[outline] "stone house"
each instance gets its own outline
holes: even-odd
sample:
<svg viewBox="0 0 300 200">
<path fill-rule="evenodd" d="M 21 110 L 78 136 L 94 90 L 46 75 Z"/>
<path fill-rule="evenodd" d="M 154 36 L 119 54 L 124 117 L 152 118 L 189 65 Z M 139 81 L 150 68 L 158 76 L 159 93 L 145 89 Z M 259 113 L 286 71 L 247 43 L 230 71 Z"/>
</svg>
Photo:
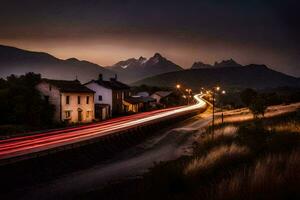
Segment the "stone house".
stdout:
<svg viewBox="0 0 300 200">
<path fill-rule="evenodd" d="M 55 106 L 55 111 L 54 120 L 59 122 L 60 121 L 64 121 L 70 123 L 85 122 L 89 122 L 93 121 L 94 117 L 94 91 L 93 91 L 81 84 L 78 80 L 71 81 L 63 80 L 59 80 L 43 79 L 36 87 L 40 92 L 42 96 Z"/>
</svg>

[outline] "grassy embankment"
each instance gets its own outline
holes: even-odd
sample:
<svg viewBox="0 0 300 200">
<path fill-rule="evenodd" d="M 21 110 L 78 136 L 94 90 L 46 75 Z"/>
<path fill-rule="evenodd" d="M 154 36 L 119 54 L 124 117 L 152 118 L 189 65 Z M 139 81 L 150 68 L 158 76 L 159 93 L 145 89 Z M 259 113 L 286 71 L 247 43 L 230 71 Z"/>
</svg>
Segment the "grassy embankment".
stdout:
<svg viewBox="0 0 300 200">
<path fill-rule="evenodd" d="M 300 111 L 284 114 L 277 116 L 271 116 L 265 119 L 258 121 L 249 120 L 245 121 L 232 121 L 222 124 L 218 124 L 213 135 L 210 127 L 195 140 L 193 156 L 186 156 L 174 161 L 159 163 L 154 166 L 151 170 L 142 177 L 136 179 L 123 181 L 117 183 L 111 184 L 104 188 L 89 192 L 88 194 L 84 194 L 79 198 L 96 197 L 107 199 L 299 199 L 300 194 Z"/>
</svg>

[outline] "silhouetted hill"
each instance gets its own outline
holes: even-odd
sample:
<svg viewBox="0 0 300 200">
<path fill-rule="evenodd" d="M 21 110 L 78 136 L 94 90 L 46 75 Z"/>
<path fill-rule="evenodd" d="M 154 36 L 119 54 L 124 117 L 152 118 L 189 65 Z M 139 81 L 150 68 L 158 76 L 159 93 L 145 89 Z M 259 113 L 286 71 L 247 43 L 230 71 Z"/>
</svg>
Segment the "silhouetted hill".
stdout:
<svg viewBox="0 0 300 200">
<path fill-rule="evenodd" d="M 215 64 L 214 65 L 206 64 L 200 61 L 196 62 L 192 65 L 191 69 L 196 69 L 209 68 L 213 68 L 230 67 L 241 67 L 243 66 L 232 59 L 228 59 L 230 60 L 224 60 L 220 62 L 215 62 Z"/>
<path fill-rule="evenodd" d="M 46 78 L 61 79 L 74 80 L 76 75 L 80 81 L 85 82 L 97 78 L 99 73 L 101 73 L 107 78 L 113 76 L 113 72 L 98 65 L 87 61 L 80 61 L 76 58 L 72 58 L 65 60 L 59 59 L 49 54 L 41 52 L 37 52 L 29 51 L 7 46 L 0 45 L 0 77 L 5 77 L 9 75 L 14 74 L 18 75 L 23 74 L 27 72 L 33 72 L 42 74 L 42 76 Z"/>
<path fill-rule="evenodd" d="M 258 88 L 272 88 L 276 87 L 285 86 L 300 87 L 300 80 L 297 78 L 270 69 L 264 65 L 256 65 L 252 64 L 247 66 L 239 67 L 220 67 L 216 68 L 194 69 L 190 69 L 178 72 L 167 73 L 147 78 L 134 83 L 134 85 L 139 85 L 144 84 L 154 86 L 163 86 L 174 87 L 178 82 L 184 85 L 195 89 L 199 89 L 204 86 L 212 86 L 216 84 L 220 84 L 224 87 L 245 88 L 245 87 Z"/>
<path fill-rule="evenodd" d="M 141 57 L 139 59 L 131 58 L 127 60 L 123 61 L 121 61 L 110 67 L 108 68 L 117 73 L 120 80 L 128 83 L 143 79 L 144 78 L 152 76 L 169 72 L 177 71 L 181 71 L 182 69 L 181 67 L 177 65 L 163 57 L 158 53 L 157 52 L 154 56 L 148 59 Z"/>
</svg>

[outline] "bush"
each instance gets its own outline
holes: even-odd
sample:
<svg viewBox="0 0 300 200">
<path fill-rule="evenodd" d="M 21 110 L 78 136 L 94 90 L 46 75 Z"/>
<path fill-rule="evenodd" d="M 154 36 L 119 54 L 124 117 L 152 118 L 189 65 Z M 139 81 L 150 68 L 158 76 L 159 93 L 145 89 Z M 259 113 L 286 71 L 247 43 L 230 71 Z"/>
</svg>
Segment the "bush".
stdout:
<svg viewBox="0 0 300 200">
<path fill-rule="evenodd" d="M 261 116 L 264 117 L 265 112 L 267 108 L 266 103 L 264 99 L 260 97 L 257 97 L 250 103 L 249 108 L 253 115 L 255 119 L 258 119 L 260 115 Z"/>
<path fill-rule="evenodd" d="M 0 80 L 0 107 L 1 113 L 0 120 L 0 124 L 25 125 L 31 127 L 49 127 L 52 123 L 54 112 L 54 106 L 49 104 L 46 100 L 42 99 L 39 92 L 37 91 L 35 87 L 41 80 L 41 75 L 32 73 L 28 73 L 19 77 L 13 75 L 7 77 L 7 80 Z"/>
</svg>

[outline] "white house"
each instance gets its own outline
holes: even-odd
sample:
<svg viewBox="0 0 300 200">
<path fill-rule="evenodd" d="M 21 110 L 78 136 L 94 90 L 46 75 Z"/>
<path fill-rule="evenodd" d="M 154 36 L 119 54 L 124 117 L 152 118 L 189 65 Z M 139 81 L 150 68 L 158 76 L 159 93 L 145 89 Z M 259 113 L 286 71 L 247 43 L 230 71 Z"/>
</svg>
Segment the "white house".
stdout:
<svg viewBox="0 0 300 200">
<path fill-rule="evenodd" d="M 95 106 L 95 118 L 101 120 L 106 119 L 110 117 L 115 114 L 119 114 L 125 112 L 123 101 L 125 97 L 129 96 L 130 92 L 129 93 L 130 87 L 128 86 L 118 81 L 117 82 L 117 77 L 113 78 L 112 78 L 108 81 L 103 80 L 102 76 L 100 73 L 98 80 L 93 80 L 85 84 L 84 85 L 95 92 L 94 98 Z"/>
<path fill-rule="evenodd" d="M 154 93 L 150 96 L 155 99 L 156 99 L 157 104 L 158 103 L 161 103 L 161 99 L 165 98 L 172 94 L 172 91 L 158 91 Z"/>
<path fill-rule="evenodd" d="M 54 117 L 55 121 L 66 121 L 70 123 L 73 122 L 91 122 L 94 118 L 94 92 L 81 84 L 78 80 L 73 81 L 57 80 L 43 79 L 37 86 L 37 88 L 40 92 L 42 96 L 55 106 L 55 113 Z"/>
</svg>

